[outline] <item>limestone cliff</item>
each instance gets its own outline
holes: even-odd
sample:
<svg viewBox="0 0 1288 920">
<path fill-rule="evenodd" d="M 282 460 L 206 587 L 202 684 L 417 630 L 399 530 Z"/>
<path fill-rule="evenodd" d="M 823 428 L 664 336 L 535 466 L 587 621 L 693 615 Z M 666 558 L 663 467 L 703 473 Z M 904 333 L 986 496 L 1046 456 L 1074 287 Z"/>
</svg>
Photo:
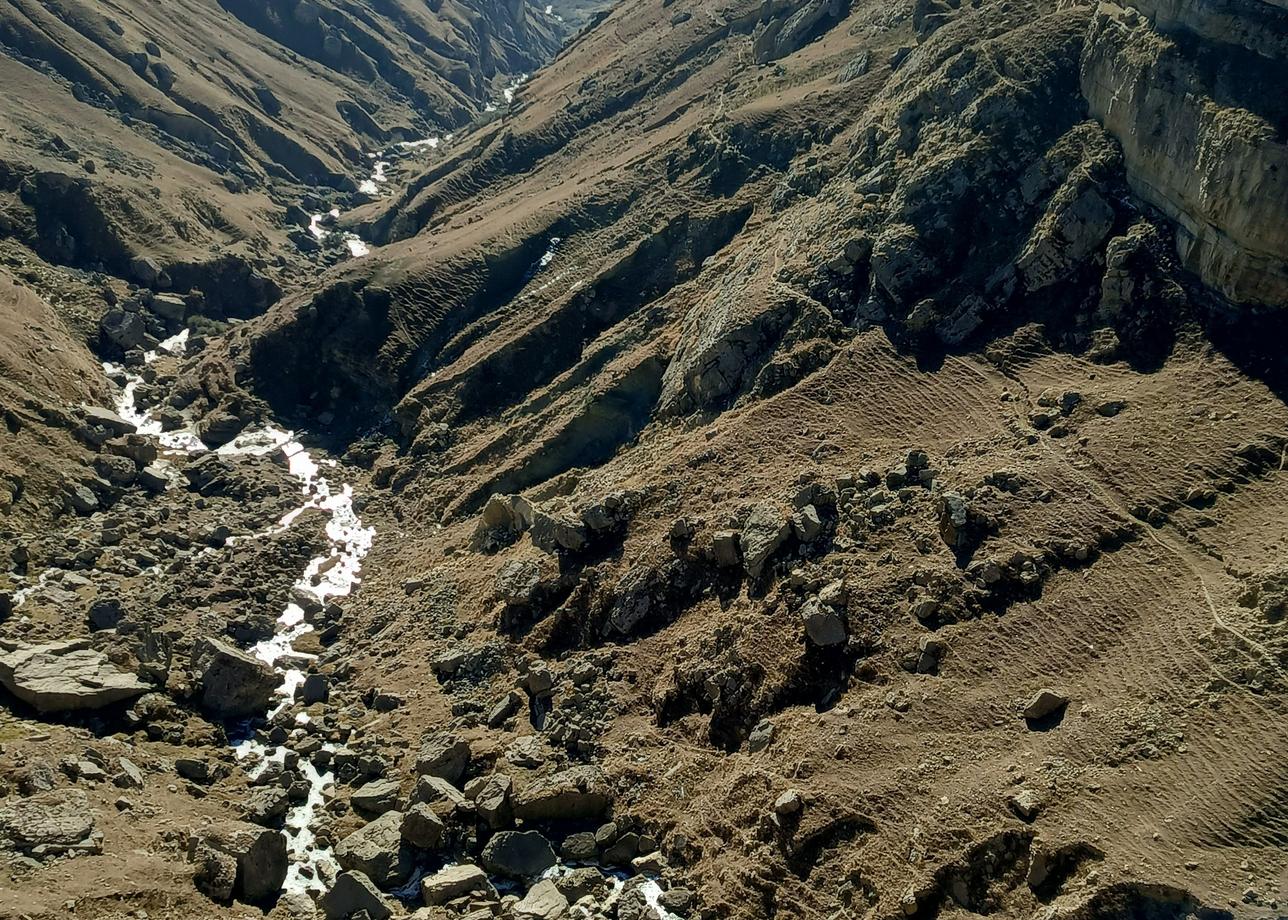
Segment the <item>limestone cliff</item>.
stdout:
<svg viewBox="0 0 1288 920">
<path fill-rule="evenodd" d="M 1232 301 L 1280 306 L 1288 301 L 1288 147 L 1288 13 L 1283 4 L 1240 0 L 1212 4 L 1185 0 L 1138 0 L 1131 7 L 1101 2 L 1083 52 L 1081 82 L 1092 113 L 1122 145 L 1128 180 L 1136 193 L 1176 222 L 1177 252 L 1183 264 Z"/>
</svg>

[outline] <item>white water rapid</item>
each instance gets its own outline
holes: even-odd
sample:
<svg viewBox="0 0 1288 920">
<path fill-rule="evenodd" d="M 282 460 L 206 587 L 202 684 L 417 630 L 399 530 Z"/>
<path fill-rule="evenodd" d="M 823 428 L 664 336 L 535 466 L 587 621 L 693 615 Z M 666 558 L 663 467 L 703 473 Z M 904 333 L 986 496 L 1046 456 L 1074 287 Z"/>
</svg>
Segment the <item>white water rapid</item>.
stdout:
<svg viewBox="0 0 1288 920">
<path fill-rule="evenodd" d="M 305 509 L 318 508 L 328 513 L 326 551 L 309 561 L 295 586 L 325 603 L 328 599 L 348 595 L 360 581 L 361 561 L 371 547 L 376 530 L 363 524 L 355 508 L 350 484 L 333 485 L 321 468 L 336 466 L 334 459 L 317 460 L 290 432 L 269 426 L 244 433 L 217 451 L 225 455 L 262 455 L 281 452 L 291 474 L 301 485 L 302 503 L 283 517 L 269 534 L 286 529 Z M 330 851 L 317 846 L 313 828 L 315 816 L 325 802 L 332 776 L 301 756 L 298 769 L 309 785 L 308 798 L 290 809 L 285 820 L 290 865 L 283 890 L 287 893 L 324 889 L 339 870 Z M 304 609 L 292 601 L 278 617 L 276 635 L 255 645 L 251 653 L 280 672 L 282 679 L 277 702 L 264 716 L 270 720 L 290 705 L 305 676 L 303 669 L 281 665 L 283 659 L 293 664 L 312 657 L 293 650 L 294 641 L 314 628 L 305 621 Z M 105 363 L 109 376 L 123 371 L 127 379 L 116 400 L 117 413 L 137 426 L 140 432 L 156 436 L 169 456 L 199 454 L 207 449 L 190 423 L 184 430 L 166 432 L 137 401 L 137 389 L 144 380 L 138 375 Z M 234 747 L 237 757 L 248 762 L 253 777 L 266 768 L 269 761 L 283 762 L 287 747 L 271 747 L 252 738 L 239 741 Z M 144 357 L 149 364 L 163 352 L 182 355 L 187 343 L 186 331 L 166 341 Z M 308 718 L 302 712 L 296 719 L 302 725 Z"/>
</svg>

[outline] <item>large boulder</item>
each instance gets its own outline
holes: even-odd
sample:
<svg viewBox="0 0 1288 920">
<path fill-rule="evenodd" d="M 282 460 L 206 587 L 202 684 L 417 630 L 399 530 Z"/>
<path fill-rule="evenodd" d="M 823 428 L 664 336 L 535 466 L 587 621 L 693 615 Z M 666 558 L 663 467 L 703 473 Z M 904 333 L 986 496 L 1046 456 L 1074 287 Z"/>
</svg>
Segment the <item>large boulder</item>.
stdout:
<svg viewBox="0 0 1288 920">
<path fill-rule="evenodd" d="M 493 829 L 498 829 L 511 823 L 513 817 L 511 799 L 513 784 L 510 777 L 496 772 L 485 779 L 475 795 L 475 806 L 479 819 Z"/>
<path fill-rule="evenodd" d="M 197 865 L 195 880 L 199 888 L 218 900 L 233 898 L 252 904 L 260 904 L 272 901 L 278 896 L 285 881 L 288 865 L 286 836 L 279 831 L 240 822 L 236 822 L 192 836 L 189 845 L 189 859 Z M 231 887 L 228 884 L 228 874 L 235 865 Z"/>
<path fill-rule="evenodd" d="M 811 598 L 804 605 L 801 611 L 807 637 L 812 644 L 821 647 L 827 647 L 845 643 L 847 636 L 845 623 L 840 613 L 828 606 L 824 605 L 816 598 Z"/>
<path fill-rule="evenodd" d="M 400 828 L 402 839 L 414 847 L 427 850 L 434 850 L 441 840 L 445 829 L 444 823 L 429 805 L 424 803 L 417 803 L 410 806 L 403 816 Z"/>
<path fill-rule="evenodd" d="M 439 732 L 427 736 L 422 743 L 416 759 L 416 770 L 419 775 L 439 777 L 458 785 L 469 764 L 471 757 L 471 749 L 469 743 L 453 733 Z"/>
<path fill-rule="evenodd" d="M 556 856 L 548 840 L 537 831 L 504 831 L 494 835 L 482 851 L 481 858 L 484 866 L 490 873 L 516 878 L 534 878 L 557 863 Z"/>
<path fill-rule="evenodd" d="M 752 509 L 742 530 L 739 541 L 744 565 L 748 575 L 754 578 L 762 573 L 766 564 L 791 533 L 790 523 L 780 509 L 770 503 L 760 503 Z"/>
<path fill-rule="evenodd" d="M 513 915 L 516 920 L 561 920 L 569 915 L 569 899 L 560 891 L 555 881 L 546 879 L 534 884 L 524 898 L 515 906 Z"/>
<path fill-rule="evenodd" d="M 579 766 L 533 781 L 513 798 L 513 810 L 516 818 L 531 821 L 560 820 L 588 820 L 600 818 L 606 813 L 612 802 L 612 795 L 606 777 L 598 767 Z"/>
<path fill-rule="evenodd" d="M 421 894 L 424 904 L 431 907 L 444 904 L 471 892 L 488 893 L 492 887 L 484 870 L 473 864 L 462 864 L 444 868 L 433 875 L 425 877 L 421 883 Z"/>
<path fill-rule="evenodd" d="M 200 439 L 207 445 L 213 448 L 222 446 L 234 440 L 246 426 L 246 420 L 223 408 L 215 410 L 201 419 L 197 425 L 197 433 Z"/>
<path fill-rule="evenodd" d="M 102 653 L 91 648 L 88 640 L 70 640 L 33 646 L 9 643 L 0 645 L 5 651 L 0 656 L 0 683 L 12 694 L 43 713 L 95 709 L 141 695 L 151 688 L 134 674 L 120 670 Z"/>
<path fill-rule="evenodd" d="M 133 423 L 126 420 L 113 410 L 100 407 L 87 407 L 82 410 L 86 424 L 106 430 L 111 437 L 123 436 L 136 432 L 136 427 Z"/>
<path fill-rule="evenodd" d="M 411 852 L 402 839 L 401 829 L 403 814 L 397 811 L 389 811 L 342 839 L 334 849 L 335 858 L 342 868 L 365 875 L 380 889 L 389 890 L 405 881 L 411 869 L 412 859 Z"/>
<path fill-rule="evenodd" d="M 346 920 L 362 911 L 372 920 L 386 920 L 393 914 L 393 906 L 363 873 L 354 871 L 345 871 L 338 876 L 334 885 L 318 901 L 326 920 Z"/>
<path fill-rule="evenodd" d="M 204 638 L 197 644 L 193 654 L 194 671 L 199 675 L 202 706 L 210 712 L 222 718 L 244 718 L 265 713 L 282 681 L 281 676 L 268 664 L 234 647 L 215 639 Z"/>
<path fill-rule="evenodd" d="M 533 518 L 531 529 L 531 538 L 533 545 L 545 552 L 554 554 L 559 551 L 578 552 L 587 545 L 588 537 L 585 525 L 579 520 L 566 516 L 537 511 Z"/>
<path fill-rule="evenodd" d="M 57 791 L 40 794 L 27 799 L 16 798 L 0 807 L 0 839 L 6 840 L 12 849 L 40 858 L 68 855 L 94 854 L 102 851 L 102 835 L 96 829 L 96 816 L 83 793 L 77 790 L 70 792 Z"/>
<path fill-rule="evenodd" d="M 100 321 L 101 334 L 107 342 L 124 352 L 145 347 L 150 344 L 155 344 L 155 339 L 150 339 L 144 322 L 140 314 L 115 308 L 106 312 Z"/>
<path fill-rule="evenodd" d="M 354 791 L 350 800 L 351 805 L 360 813 L 376 816 L 398 809 L 401 802 L 401 793 L 399 783 L 396 779 L 386 778 L 370 781 Z"/>
</svg>

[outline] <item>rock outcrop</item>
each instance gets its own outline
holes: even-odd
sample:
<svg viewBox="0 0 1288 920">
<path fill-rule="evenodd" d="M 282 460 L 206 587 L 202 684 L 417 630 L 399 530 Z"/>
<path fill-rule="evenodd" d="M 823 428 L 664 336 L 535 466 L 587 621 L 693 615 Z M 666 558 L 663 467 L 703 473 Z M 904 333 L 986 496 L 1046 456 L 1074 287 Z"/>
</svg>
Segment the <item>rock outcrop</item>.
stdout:
<svg viewBox="0 0 1288 920">
<path fill-rule="evenodd" d="M 1288 90 L 1282 77 L 1288 65 L 1288 12 L 1280 4 L 1243 0 L 1211 4 L 1188 0 L 1134 0 L 1122 4 L 1103 2 L 1098 7 L 1083 53 L 1081 81 L 1091 112 L 1122 145 L 1127 176 L 1133 191 L 1176 223 L 1176 248 L 1182 264 L 1232 301 L 1282 307 L 1288 300 L 1288 159 Z"/>
</svg>

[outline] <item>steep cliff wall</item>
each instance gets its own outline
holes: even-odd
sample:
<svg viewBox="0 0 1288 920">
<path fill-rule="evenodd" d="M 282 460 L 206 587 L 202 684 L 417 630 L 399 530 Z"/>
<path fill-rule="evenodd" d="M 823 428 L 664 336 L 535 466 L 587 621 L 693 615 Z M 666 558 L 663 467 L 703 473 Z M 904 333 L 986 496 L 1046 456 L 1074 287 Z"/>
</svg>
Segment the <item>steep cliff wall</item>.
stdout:
<svg viewBox="0 0 1288 920">
<path fill-rule="evenodd" d="M 1184 0 L 1141 0 L 1130 7 L 1102 2 L 1092 24 L 1082 61 L 1082 87 L 1092 113 L 1122 145 L 1128 178 L 1133 190 L 1176 222 L 1178 255 L 1185 266 L 1235 302 L 1274 305 L 1288 304 L 1288 107 L 1288 10 L 1283 5 L 1244 0 L 1210 4 Z"/>
</svg>

